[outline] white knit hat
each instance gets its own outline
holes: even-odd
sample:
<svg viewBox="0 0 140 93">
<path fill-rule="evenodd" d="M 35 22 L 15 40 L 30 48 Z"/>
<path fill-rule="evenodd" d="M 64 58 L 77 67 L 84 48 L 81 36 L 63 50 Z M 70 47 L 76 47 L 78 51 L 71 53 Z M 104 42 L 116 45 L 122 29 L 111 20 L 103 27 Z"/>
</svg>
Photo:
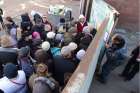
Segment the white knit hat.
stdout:
<svg viewBox="0 0 140 93">
<path fill-rule="evenodd" d="M 31 11 L 31 16 L 34 17 L 34 16 L 37 12 L 34 10 Z"/>
<path fill-rule="evenodd" d="M 50 48 L 50 43 L 47 41 L 46 41 L 42 43 L 41 47 L 44 51 L 48 51 Z"/>
<path fill-rule="evenodd" d="M 79 16 L 79 19 L 84 18 L 86 17 L 82 14 Z"/>
<path fill-rule="evenodd" d="M 39 14 L 42 18 L 43 14 L 37 11 L 33 10 L 31 11 L 31 15 L 33 18 L 35 14 Z"/>
<path fill-rule="evenodd" d="M 61 55 L 67 55 L 71 53 L 71 51 L 69 47 L 67 46 L 63 46 L 65 47 L 62 47 L 61 51 Z"/>
<path fill-rule="evenodd" d="M 78 46 L 75 42 L 70 42 L 68 46 L 72 52 L 73 51 L 76 50 Z"/>
<path fill-rule="evenodd" d="M 89 26 L 85 26 L 83 29 L 82 33 L 86 33 L 84 34 L 89 33 L 90 33 L 90 30 Z"/>
<path fill-rule="evenodd" d="M 85 56 L 86 51 L 82 49 L 78 51 L 76 55 L 76 58 L 80 60 Z"/>
<path fill-rule="evenodd" d="M 56 34 L 53 32 L 48 32 L 47 35 L 48 40 L 49 39 L 53 39 L 54 38 Z"/>
</svg>

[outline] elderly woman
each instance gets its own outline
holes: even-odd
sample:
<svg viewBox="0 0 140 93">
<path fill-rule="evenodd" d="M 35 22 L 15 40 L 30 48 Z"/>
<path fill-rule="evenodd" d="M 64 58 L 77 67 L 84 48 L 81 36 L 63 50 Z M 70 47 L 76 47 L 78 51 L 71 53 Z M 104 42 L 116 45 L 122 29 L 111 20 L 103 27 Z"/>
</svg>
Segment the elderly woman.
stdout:
<svg viewBox="0 0 140 93">
<path fill-rule="evenodd" d="M 79 18 L 79 20 L 77 24 L 77 33 L 81 33 L 82 32 L 84 27 L 88 25 L 88 24 L 84 15 L 80 15 Z"/>
</svg>

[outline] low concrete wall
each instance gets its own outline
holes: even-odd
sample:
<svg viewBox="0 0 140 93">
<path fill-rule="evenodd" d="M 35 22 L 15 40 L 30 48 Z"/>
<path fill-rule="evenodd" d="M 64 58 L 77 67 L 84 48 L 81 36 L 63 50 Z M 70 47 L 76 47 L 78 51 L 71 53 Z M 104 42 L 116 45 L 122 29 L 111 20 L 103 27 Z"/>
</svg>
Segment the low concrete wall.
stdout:
<svg viewBox="0 0 140 93">
<path fill-rule="evenodd" d="M 64 89 L 62 93 L 88 93 L 90 85 L 91 85 L 92 79 L 93 78 L 97 63 L 101 48 L 102 48 L 102 45 L 105 32 L 104 30 L 106 27 L 109 20 L 109 18 L 106 18 L 101 25 L 98 32 L 97 33 L 95 37 L 87 50 L 85 57 L 83 59 L 80 63 L 76 70 L 70 79 L 68 83 Z"/>
</svg>

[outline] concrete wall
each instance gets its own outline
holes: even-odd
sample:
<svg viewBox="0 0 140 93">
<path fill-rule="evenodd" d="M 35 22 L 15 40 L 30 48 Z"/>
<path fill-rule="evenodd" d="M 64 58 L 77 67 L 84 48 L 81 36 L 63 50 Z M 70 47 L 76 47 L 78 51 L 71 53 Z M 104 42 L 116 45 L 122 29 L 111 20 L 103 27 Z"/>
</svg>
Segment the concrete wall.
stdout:
<svg viewBox="0 0 140 93">
<path fill-rule="evenodd" d="M 129 31 L 140 31 L 139 28 L 139 13 L 140 15 L 139 11 L 140 12 L 139 8 L 140 2 L 139 0 L 105 0 L 106 2 L 110 4 L 114 7 L 120 12 L 120 16 L 118 26 L 119 27 L 127 29 Z"/>
</svg>

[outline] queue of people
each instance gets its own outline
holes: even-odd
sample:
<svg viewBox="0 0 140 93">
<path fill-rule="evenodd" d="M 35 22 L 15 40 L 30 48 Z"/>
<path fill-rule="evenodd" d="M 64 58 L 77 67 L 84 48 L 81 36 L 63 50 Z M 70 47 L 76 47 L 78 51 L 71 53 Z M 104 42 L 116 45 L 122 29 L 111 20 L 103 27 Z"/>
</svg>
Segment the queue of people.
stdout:
<svg viewBox="0 0 140 93">
<path fill-rule="evenodd" d="M 72 74 L 75 70 L 79 63 L 82 59 L 83 58 L 90 43 L 94 37 L 96 30 L 88 26 L 86 19 L 83 15 L 80 15 L 79 20 L 76 22 L 72 23 L 69 27 L 64 27 L 66 26 L 62 24 L 56 27 L 54 26 L 48 21 L 47 16 L 41 16 L 37 13 L 33 15 L 33 19 L 32 21 L 28 14 L 29 13 L 25 13 L 21 15 L 21 20 L 20 24 L 16 24 L 12 18 L 7 16 L 4 20 L 4 24 L 6 32 L 5 34 L 1 36 L 0 41 L 0 78 L 0 93 L 60 93 L 67 83 Z M 65 20 L 64 18 L 61 18 L 60 21 Z"/>
<path fill-rule="evenodd" d="M 32 20 L 27 12 L 21 15 L 21 20 L 20 24 L 16 24 L 11 17 L 6 17 L 4 21 L 1 22 L 2 26 L 6 31 L 6 33 L 0 37 L 0 93 L 61 93 L 61 92 L 67 83 L 69 79 L 86 53 L 87 48 L 93 39 L 96 33 L 96 29 L 90 27 L 86 21 L 86 17 L 84 15 L 80 15 L 78 21 L 71 23 L 69 27 L 66 27 L 65 19 L 63 18 L 60 19 L 60 24 L 53 26 L 48 20 L 46 15 L 41 16 L 37 13 L 34 14 Z M 115 34 L 112 38 L 110 43 L 106 45 L 106 53 L 107 59 L 105 63 L 103 64 L 100 75 L 99 74 L 98 80 L 102 83 L 106 83 L 109 75 L 113 70 L 119 66 L 124 63 L 125 55 L 126 51 L 125 46 L 126 48 L 126 43 L 124 39 L 121 35 Z M 119 75 L 126 80 L 131 80 L 136 74 L 139 70 L 139 46 L 133 50 L 131 57 L 123 72 Z"/>
</svg>

